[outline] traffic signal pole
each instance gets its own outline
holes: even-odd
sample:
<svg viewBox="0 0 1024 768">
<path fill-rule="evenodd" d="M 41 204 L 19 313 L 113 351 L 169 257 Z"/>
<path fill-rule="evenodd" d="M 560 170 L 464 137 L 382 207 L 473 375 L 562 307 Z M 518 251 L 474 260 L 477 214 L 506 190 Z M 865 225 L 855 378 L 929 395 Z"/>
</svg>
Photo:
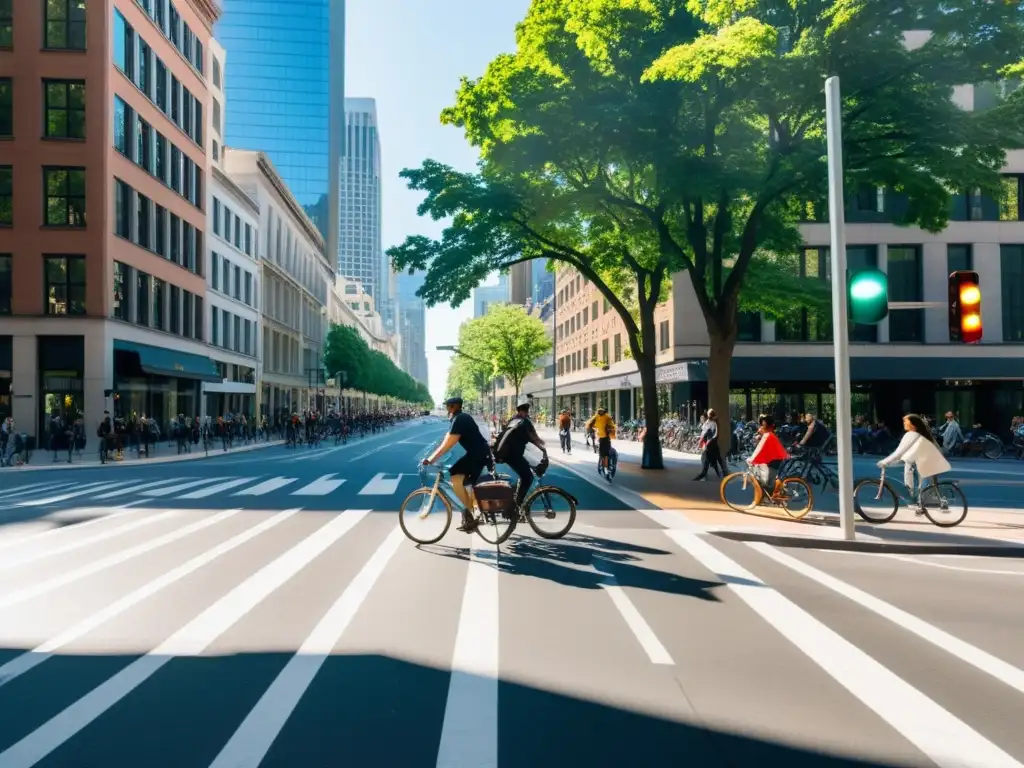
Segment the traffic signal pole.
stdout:
<svg viewBox="0 0 1024 768">
<path fill-rule="evenodd" d="M 825 84 L 830 227 L 831 233 L 832 297 L 834 340 L 836 415 L 839 493 L 839 513 L 842 538 L 849 541 L 855 538 L 853 499 L 852 412 L 848 339 L 847 268 L 844 211 L 844 193 L 842 155 L 842 109 L 839 78 L 834 76 L 827 79 Z"/>
</svg>

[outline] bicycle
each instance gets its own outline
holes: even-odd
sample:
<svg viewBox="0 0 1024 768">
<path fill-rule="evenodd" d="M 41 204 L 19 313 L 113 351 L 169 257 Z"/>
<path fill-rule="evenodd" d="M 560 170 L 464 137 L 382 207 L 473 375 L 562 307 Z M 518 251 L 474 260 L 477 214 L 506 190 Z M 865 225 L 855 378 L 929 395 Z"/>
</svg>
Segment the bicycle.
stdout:
<svg viewBox="0 0 1024 768">
<path fill-rule="evenodd" d="M 738 512 L 748 512 L 762 504 L 774 508 L 782 508 L 791 518 L 800 519 L 804 517 L 812 510 L 814 502 L 814 493 L 810 484 L 801 477 L 787 476 L 781 480 L 781 489 L 778 496 L 768 492 L 750 466 L 739 472 L 732 473 L 723 478 L 720 487 L 720 497 L 723 504 Z M 752 487 L 752 500 L 734 503 L 727 498 L 727 489 L 731 486 L 737 490 L 746 498 L 748 486 Z"/>
<path fill-rule="evenodd" d="M 867 522 L 878 524 L 889 522 L 896 516 L 902 500 L 909 506 L 913 500 L 896 490 L 892 481 L 886 481 L 886 468 L 882 467 L 879 479 L 865 478 L 858 481 L 854 489 L 854 507 L 860 517 Z M 933 476 L 931 484 L 920 489 L 919 509 L 933 525 L 944 528 L 955 527 L 965 519 L 968 511 L 968 504 L 964 494 L 956 480 L 937 481 Z M 861 502 L 862 497 L 867 504 L 867 508 Z M 915 484 L 917 484 L 917 476 L 915 467 Z M 865 497 L 861 496 L 861 491 L 866 491 Z"/>
<path fill-rule="evenodd" d="M 498 546 L 510 537 L 519 523 L 526 521 L 537 535 L 545 539 L 560 539 L 570 531 L 576 519 L 577 499 L 562 489 L 549 485 L 539 485 L 510 513 L 499 513 L 484 511 L 479 508 L 471 488 L 470 495 L 477 532 L 484 541 Z M 402 503 L 399 510 L 399 525 L 409 539 L 420 545 L 435 544 L 443 538 L 451 526 L 454 507 L 463 510 L 451 484 L 450 466 L 434 467 L 419 465 L 419 475 L 423 486 L 411 492 Z M 439 522 L 440 528 L 436 534 L 419 534 L 420 529 L 427 520 Z M 566 518 L 565 524 L 552 531 L 541 527 L 541 523 L 554 520 L 561 515 Z M 565 503 L 567 510 L 556 513 L 555 500 Z M 494 473 L 493 478 L 500 480 L 511 480 L 508 474 Z M 428 481 L 428 469 L 433 469 L 436 474 L 432 483 Z M 539 520 L 533 508 L 539 501 L 540 507 L 537 511 L 544 520 Z"/>
</svg>

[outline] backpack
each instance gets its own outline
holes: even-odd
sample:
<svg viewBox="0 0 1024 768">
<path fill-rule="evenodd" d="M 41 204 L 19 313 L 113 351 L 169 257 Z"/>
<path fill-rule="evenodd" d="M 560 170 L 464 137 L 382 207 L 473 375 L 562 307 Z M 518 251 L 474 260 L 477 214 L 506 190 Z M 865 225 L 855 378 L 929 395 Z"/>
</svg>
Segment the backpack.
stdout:
<svg viewBox="0 0 1024 768">
<path fill-rule="evenodd" d="M 504 462 L 509 458 L 515 457 L 514 447 L 518 441 L 512 438 L 518 437 L 517 430 L 528 420 L 518 417 L 513 417 L 506 425 L 498 435 L 495 440 L 495 445 L 493 453 L 496 461 Z M 519 456 L 523 452 L 519 450 Z M 525 443 L 520 447 L 525 447 Z"/>
</svg>

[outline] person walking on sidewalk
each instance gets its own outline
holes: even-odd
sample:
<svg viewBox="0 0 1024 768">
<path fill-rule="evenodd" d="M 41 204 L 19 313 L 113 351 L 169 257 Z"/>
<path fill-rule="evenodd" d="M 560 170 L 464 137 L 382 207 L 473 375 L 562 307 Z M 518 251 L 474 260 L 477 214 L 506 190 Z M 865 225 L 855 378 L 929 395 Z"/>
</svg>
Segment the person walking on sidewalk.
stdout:
<svg viewBox="0 0 1024 768">
<path fill-rule="evenodd" d="M 693 479 L 697 481 L 707 481 L 709 468 L 713 467 L 716 473 L 720 479 L 728 474 L 728 468 L 722 456 L 718 442 L 719 432 L 719 427 L 717 415 L 713 409 L 708 409 L 706 419 L 703 423 L 700 440 L 702 466 L 700 474 Z"/>
<path fill-rule="evenodd" d="M 559 431 L 560 445 L 563 453 L 571 454 L 571 434 L 570 430 L 572 423 L 572 418 L 568 409 L 564 409 L 559 416 L 558 425 Z"/>
</svg>

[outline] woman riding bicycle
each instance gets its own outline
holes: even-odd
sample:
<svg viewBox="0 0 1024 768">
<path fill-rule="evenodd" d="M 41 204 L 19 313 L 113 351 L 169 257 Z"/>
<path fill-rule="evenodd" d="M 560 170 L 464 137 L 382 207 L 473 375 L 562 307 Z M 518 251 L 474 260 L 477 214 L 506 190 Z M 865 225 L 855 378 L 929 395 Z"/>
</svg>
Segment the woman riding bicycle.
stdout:
<svg viewBox="0 0 1024 768">
<path fill-rule="evenodd" d="M 759 442 L 748 460 L 748 464 L 755 468 L 754 473 L 766 491 L 770 491 L 772 498 L 777 498 L 782 489 L 782 484 L 778 477 L 778 471 L 784 461 L 790 457 L 775 433 L 775 421 L 770 415 L 761 415 L 758 421 L 759 425 L 758 434 L 760 435 Z"/>
<path fill-rule="evenodd" d="M 878 462 L 877 467 L 884 468 L 902 459 L 904 463 L 904 483 L 916 504 L 915 512 L 919 515 L 925 513 L 919 492 L 926 478 L 932 478 L 951 469 L 951 465 L 938 446 L 930 428 L 923 418 L 916 414 L 906 414 L 903 419 L 905 434 L 894 452 Z M 915 466 L 920 477 L 920 488 L 914 480 Z"/>
</svg>

